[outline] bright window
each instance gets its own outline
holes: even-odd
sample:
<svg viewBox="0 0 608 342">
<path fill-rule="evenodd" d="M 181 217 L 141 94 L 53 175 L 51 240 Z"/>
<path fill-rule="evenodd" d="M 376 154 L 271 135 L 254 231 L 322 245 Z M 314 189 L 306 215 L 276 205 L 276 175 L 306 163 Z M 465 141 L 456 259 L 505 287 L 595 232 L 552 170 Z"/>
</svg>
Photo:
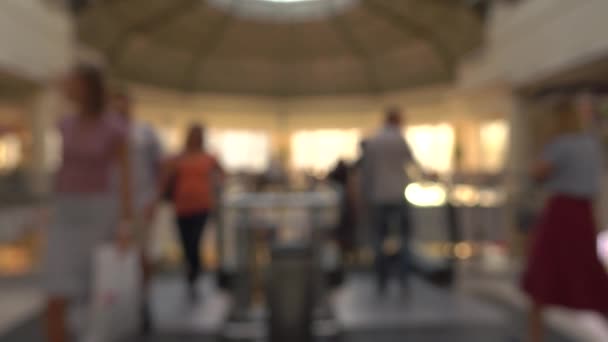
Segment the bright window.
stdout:
<svg viewBox="0 0 608 342">
<path fill-rule="evenodd" d="M 490 172 L 499 172 L 504 168 L 507 152 L 507 148 L 509 132 L 509 128 L 507 122 L 504 120 L 496 120 L 481 124 L 480 132 L 481 154 L 480 165 L 482 170 Z"/>
<path fill-rule="evenodd" d="M 22 159 L 22 150 L 21 141 L 18 135 L 14 134 L 6 134 L 1 136 L 0 137 L 0 172 L 7 172 L 16 169 L 19 165 Z"/>
<path fill-rule="evenodd" d="M 209 151 L 217 156 L 225 169 L 230 172 L 243 171 L 259 172 L 266 169 L 269 162 L 271 150 L 269 134 L 260 131 L 208 129 L 206 138 Z M 182 150 L 186 135 L 185 129 L 175 128 L 163 128 L 159 130 L 163 142 L 164 148 L 168 155 L 176 155 Z"/>
<path fill-rule="evenodd" d="M 271 149 L 269 136 L 265 132 L 244 130 L 219 130 L 211 129 L 208 133 L 208 142 L 209 150 L 219 158 L 223 166 L 229 171 L 241 171 L 260 172 L 266 170 L 270 159 Z"/>
<path fill-rule="evenodd" d="M 163 127 L 158 130 L 163 147 L 163 150 L 169 155 L 176 155 L 182 150 L 185 138 L 185 128 L 169 127 Z"/>
<path fill-rule="evenodd" d="M 291 138 L 291 164 L 294 169 L 300 171 L 311 171 L 317 173 L 327 173 L 341 159 L 349 161 L 353 161 L 358 157 L 359 151 L 359 143 L 361 139 L 361 134 L 357 129 L 335 130 L 327 129 L 329 130 L 318 130 L 298 131 L 293 134 Z"/>
<path fill-rule="evenodd" d="M 447 124 L 439 124 L 435 125 L 420 125 L 407 127 L 404 134 L 411 148 L 416 159 L 425 169 L 437 172 L 444 173 L 450 172 L 452 168 L 452 160 L 455 141 L 455 135 L 453 127 Z"/>
<path fill-rule="evenodd" d="M 236 15 L 258 19 L 285 22 L 313 20 L 343 13 L 347 9 L 357 4 L 358 0 L 207 0 L 208 3 Z"/>
</svg>

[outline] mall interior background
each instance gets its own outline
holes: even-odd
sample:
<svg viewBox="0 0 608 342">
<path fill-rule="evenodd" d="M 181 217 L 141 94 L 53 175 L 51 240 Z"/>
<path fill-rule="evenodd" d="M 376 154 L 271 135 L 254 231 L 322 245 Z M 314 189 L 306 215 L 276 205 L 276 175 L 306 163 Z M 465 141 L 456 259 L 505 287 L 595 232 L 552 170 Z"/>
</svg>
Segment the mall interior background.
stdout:
<svg viewBox="0 0 608 342">
<path fill-rule="evenodd" d="M 605 19 L 608 3 L 604 0 L 537 0 L 505 1 L 496 0 L 486 7 L 480 22 L 482 35 L 479 45 L 458 62 L 453 82 L 368 94 L 295 97 L 194 92 L 115 79 L 127 86 L 134 96 L 137 116 L 151 123 L 160 132 L 168 155 L 180 150 L 185 126 L 194 122 L 205 124 L 209 129 L 209 144 L 230 173 L 256 173 L 265 170 L 274 159 L 286 161 L 291 172 L 322 177 L 341 159 L 353 162 L 359 157 L 359 142 L 377 129 L 387 105 L 399 105 L 407 112 L 408 127 L 403 132 L 423 166 L 454 178 L 457 187 L 448 195 L 470 207 L 487 206 L 498 207 L 500 222 L 483 221 L 483 246 L 477 249 L 475 232 L 465 236 L 460 250 L 463 259 L 478 257 L 482 266 L 478 272 L 490 280 L 475 291 L 509 294 L 507 302 L 521 302 L 515 290 L 492 281 L 513 277 L 519 268 L 523 238 L 515 223 L 515 209 L 526 195 L 521 187 L 529 161 L 539 148 L 543 129 L 548 125 L 546 115 L 536 102 L 538 95 L 548 88 L 593 95 L 603 124 L 608 113 L 605 82 L 608 78 L 608 23 Z M 79 41 L 78 22 L 65 4 L 54 0 L 5 0 L 0 3 L 0 190 L 0 279 L 26 278 L 36 272 L 40 228 L 45 223 L 45 204 L 50 195 L 50 176 L 57 167 L 60 143 L 54 124 L 62 108 L 55 83 L 75 60 L 104 61 L 103 54 Z M 435 188 L 422 184 L 415 195 L 423 206 L 439 206 L 447 197 L 437 196 Z M 5 314 L 8 323 L 3 323 L 0 312 L 0 330 L 26 316 L 27 308 Z M 173 248 L 165 242 L 158 247 L 160 258 L 172 258 Z M 37 307 L 36 291 L 27 289 L 25 306 Z M 569 333 L 582 336 L 592 330 L 584 324 L 575 325 Z M 559 325 L 575 317 L 556 314 L 552 319 Z M 429 249 L 441 253 L 441 241 L 429 241 L 440 245 Z M 473 255 L 467 247 L 475 246 Z"/>
</svg>

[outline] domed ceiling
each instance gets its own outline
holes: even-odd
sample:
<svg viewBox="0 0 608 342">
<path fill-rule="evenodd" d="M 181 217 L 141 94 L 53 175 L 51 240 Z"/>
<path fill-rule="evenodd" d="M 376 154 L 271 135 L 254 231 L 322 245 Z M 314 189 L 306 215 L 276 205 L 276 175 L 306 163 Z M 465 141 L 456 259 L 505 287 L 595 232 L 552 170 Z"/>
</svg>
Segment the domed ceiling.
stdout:
<svg viewBox="0 0 608 342">
<path fill-rule="evenodd" d="M 450 81 L 460 58 L 478 46 L 481 40 L 481 21 L 465 3 L 457 0 L 104 0 L 98 1 L 81 13 L 78 22 L 80 39 L 86 44 L 100 50 L 106 57 L 115 76 L 135 82 L 192 92 L 276 96 L 291 96 L 372 94 Z"/>
</svg>

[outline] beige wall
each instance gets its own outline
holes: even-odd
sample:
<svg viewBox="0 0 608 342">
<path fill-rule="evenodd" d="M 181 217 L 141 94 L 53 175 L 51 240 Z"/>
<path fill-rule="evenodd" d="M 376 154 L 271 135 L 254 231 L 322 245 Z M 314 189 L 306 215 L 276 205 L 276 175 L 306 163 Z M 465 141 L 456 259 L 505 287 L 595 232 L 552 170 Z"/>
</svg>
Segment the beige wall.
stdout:
<svg viewBox="0 0 608 342">
<path fill-rule="evenodd" d="M 70 19 L 65 13 L 58 8 L 48 5 L 48 2 L 37 0 L 2 0 L 0 4 L 0 61 L 0 69 L 6 70 L 20 77 L 36 80 L 46 80 L 53 77 L 67 68 L 71 62 L 72 42 L 72 29 Z"/>
<path fill-rule="evenodd" d="M 390 105 L 397 105 L 402 107 L 406 113 L 408 122 L 414 124 L 448 121 L 464 118 L 489 117 L 501 116 L 507 107 L 509 93 L 501 89 L 496 89 L 472 95 L 455 91 L 446 87 L 439 87 L 420 91 L 396 93 L 380 97 L 363 96 L 359 97 L 329 98 L 318 98 L 287 100 L 264 98 L 229 96 L 205 96 L 189 95 L 134 86 L 132 91 L 137 102 L 137 110 L 141 117 L 162 125 L 184 125 L 192 121 L 204 122 L 211 126 L 222 128 L 239 128 L 277 130 L 319 129 L 330 128 L 356 128 L 366 131 L 373 130 L 381 124 L 383 110 Z"/>
<path fill-rule="evenodd" d="M 26 123 L 24 120 L 24 109 L 22 105 L 13 103 L 0 103 L 0 132 L 7 128 L 11 129 L 15 127 L 25 127 Z"/>
<path fill-rule="evenodd" d="M 608 22 L 605 17 L 608 12 L 608 1 L 602 0 L 528 0 L 515 2 L 498 2 L 489 21 L 485 47 L 482 54 L 469 60 L 461 71 L 461 86 L 472 87 L 484 86 L 488 83 L 505 81 L 512 85 L 520 86 L 532 83 L 570 68 L 604 57 L 608 54 Z"/>
<path fill-rule="evenodd" d="M 205 123 L 209 128 L 224 129 L 242 129 L 262 131 L 270 135 L 274 153 L 289 150 L 289 140 L 292 133 L 301 130 L 336 129 L 358 129 L 363 136 L 371 134 L 382 124 L 383 109 L 389 105 L 400 105 L 406 110 L 408 123 L 412 125 L 446 122 L 454 127 L 461 138 L 464 159 L 463 168 L 474 171 L 480 164 L 480 143 L 479 130 L 482 122 L 498 118 L 507 118 L 510 113 L 511 93 L 504 87 L 496 87 L 469 93 L 445 86 L 389 94 L 382 96 L 341 97 L 337 98 L 326 97 L 285 100 L 265 98 L 225 96 L 197 96 L 137 86 L 131 86 L 137 105 L 137 114 L 143 119 L 163 128 L 182 130 L 191 122 Z"/>
</svg>

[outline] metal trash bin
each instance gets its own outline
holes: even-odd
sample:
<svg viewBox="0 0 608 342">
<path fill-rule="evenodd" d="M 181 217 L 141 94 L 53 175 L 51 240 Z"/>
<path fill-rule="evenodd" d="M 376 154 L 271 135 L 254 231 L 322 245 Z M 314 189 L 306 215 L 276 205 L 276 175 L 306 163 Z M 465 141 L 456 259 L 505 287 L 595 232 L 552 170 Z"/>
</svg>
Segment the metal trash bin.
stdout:
<svg viewBox="0 0 608 342">
<path fill-rule="evenodd" d="M 285 192 L 281 193 L 241 193 L 224 197 L 224 210 L 225 220 L 223 236 L 224 250 L 223 263 L 235 271 L 235 280 L 233 289 L 234 307 L 224 335 L 237 336 L 241 339 L 259 339 L 268 336 L 273 341 L 311 341 L 314 322 L 320 312 L 326 313 L 328 305 L 323 274 L 321 270 L 321 247 L 327 235 L 325 229 L 334 226 L 337 219 L 338 197 L 334 192 Z M 265 298 L 260 299 L 259 284 L 263 284 Z M 230 332 L 252 330 L 252 334 L 235 334 Z M 260 253 L 260 239 L 267 244 Z"/>
<path fill-rule="evenodd" d="M 313 338 L 314 284 L 313 274 L 314 268 L 312 250 L 307 246 L 301 245 L 283 246 L 274 248 L 272 252 L 272 271 L 269 277 L 267 300 L 269 311 L 269 319 L 268 334 L 270 342 L 311 342 Z"/>
</svg>

